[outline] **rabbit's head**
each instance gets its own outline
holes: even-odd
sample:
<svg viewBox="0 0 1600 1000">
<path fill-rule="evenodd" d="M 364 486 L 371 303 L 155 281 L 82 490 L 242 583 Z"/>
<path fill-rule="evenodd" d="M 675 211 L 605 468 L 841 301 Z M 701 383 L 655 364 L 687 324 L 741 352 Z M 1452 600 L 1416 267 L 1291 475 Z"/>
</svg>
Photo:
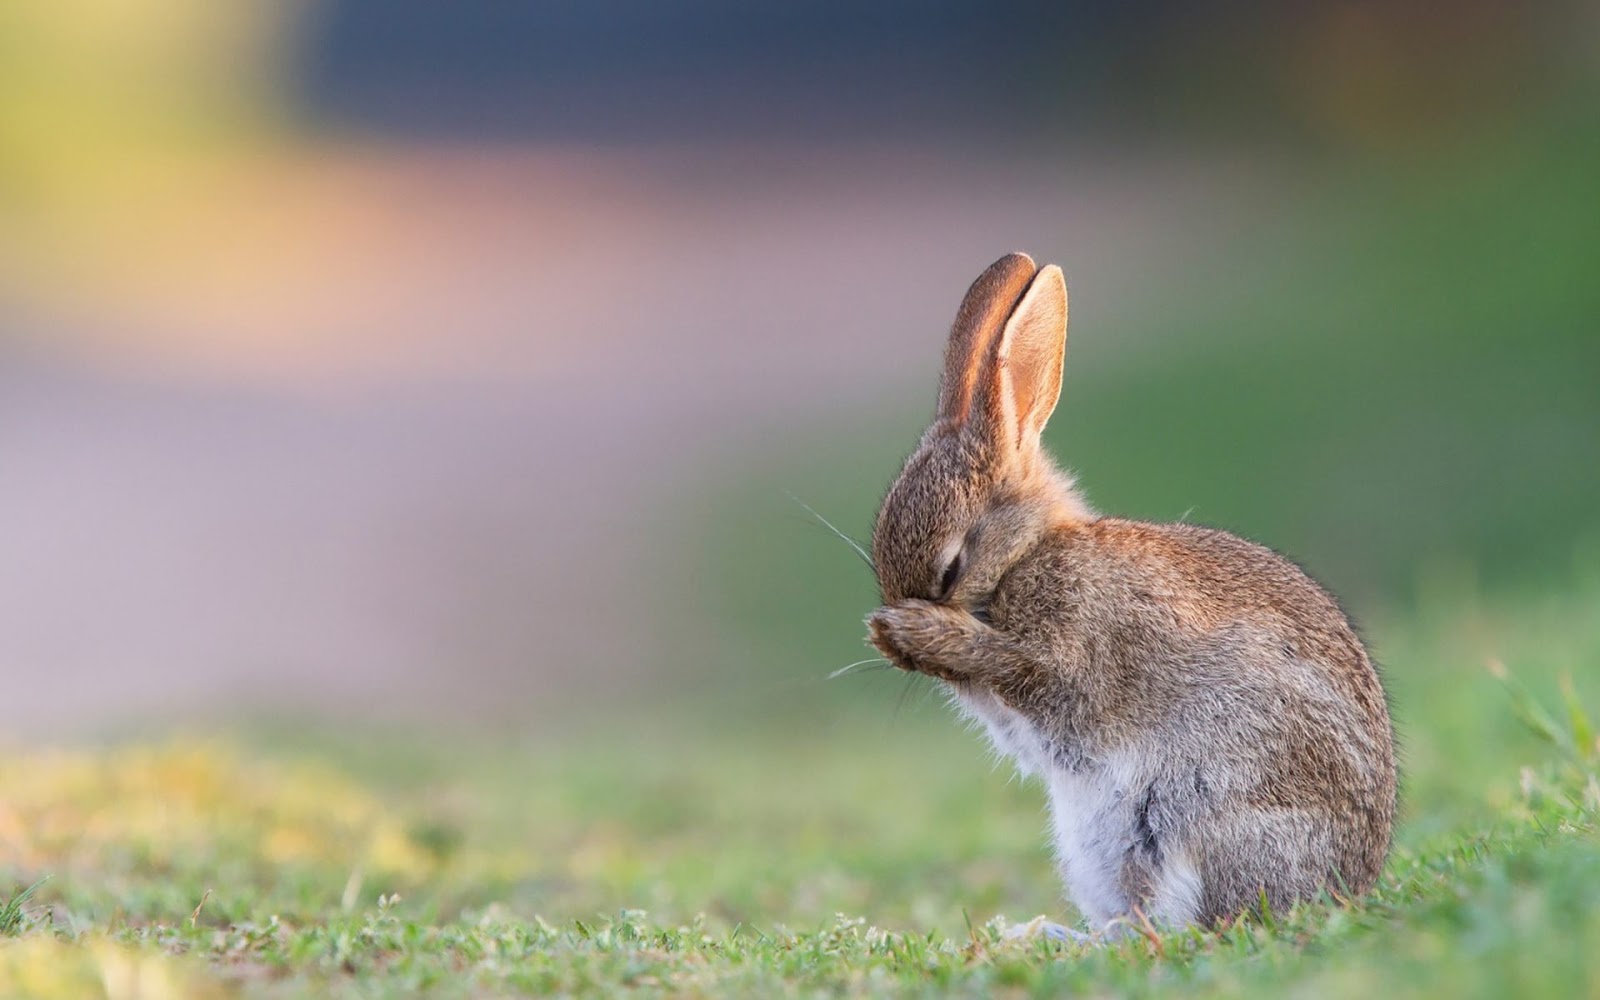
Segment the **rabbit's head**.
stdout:
<svg viewBox="0 0 1600 1000">
<path fill-rule="evenodd" d="M 871 557 L 885 604 L 912 598 L 948 602 L 981 612 L 998 581 L 1051 525 L 1088 517 L 1086 510 L 1042 449 L 1039 437 L 1059 398 L 1066 340 L 1067 296 L 1061 269 L 1053 265 L 1039 269 L 1026 254 L 1011 253 L 993 264 L 973 283 L 960 307 L 947 346 L 936 417 L 885 498 L 874 528 Z"/>
</svg>

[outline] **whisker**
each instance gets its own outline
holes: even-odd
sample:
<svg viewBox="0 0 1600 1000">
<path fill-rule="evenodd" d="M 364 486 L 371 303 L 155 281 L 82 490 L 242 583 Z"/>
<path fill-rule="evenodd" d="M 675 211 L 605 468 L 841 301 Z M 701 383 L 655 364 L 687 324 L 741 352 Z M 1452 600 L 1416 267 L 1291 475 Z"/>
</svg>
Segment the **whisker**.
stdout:
<svg viewBox="0 0 1600 1000">
<path fill-rule="evenodd" d="M 906 685 L 902 689 L 892 716 L 896 719 L 905 705 L 907 697 L 913 689 L 918 678 L 918 674 L 909 674 Z"/>
<path fill-rule="evenodd" d="M 870 557 L 865 550 L 859 543 L 839 529 L 813 508 L 791 492 L 785 491 L 789 498 L 799 505 L 836 536 L 850 546 L 861 559 L 871 569 L 873 564 Z"/>
<path fill-rule="evenodd" d="M 864 659 L 840 668 L 828 674 L 826 679 L 831 680 L 844 676 L 856 668 L 865 666 L 869 664 L 882 664 L 887 665 L 888 661 L 881 657 L 875 657 Z"/>
</svg>

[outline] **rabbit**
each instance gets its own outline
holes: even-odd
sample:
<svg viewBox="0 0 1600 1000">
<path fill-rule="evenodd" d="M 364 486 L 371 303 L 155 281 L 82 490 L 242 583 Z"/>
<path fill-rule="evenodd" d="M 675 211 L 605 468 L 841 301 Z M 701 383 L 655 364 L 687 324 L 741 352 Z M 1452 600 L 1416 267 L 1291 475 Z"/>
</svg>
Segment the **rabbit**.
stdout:
<svg viewBox="0 0 1600 1000">
<path fill-rule="evenodd" d="M 1047 789 L 1056 854 L 1067 892 L 1097 937 L 1146 926 L 1215 926 L 1265 903 L 1274 910 L 1324 895 L 1344 899 L 1372 888 L 1389 849 L 1396 801 L 1394 742 L 1385 693 L 1363 643 L 1336 601 L 1298 566 L 1267 548 L 1216 529 L 1185 523 L 1146 523 L 1096 514 L 1040 444 L 1060 393 L 1066 344 L 1067 296 L 1062 271 L 1015 252 L 992 264 L 968 290 L 949 335 L 935 418 L 885 496 L 871 536 L 871 561 L 884 604 L 868 617 L 869 641 L 896 667 L 943 681 L 959 710 L 982 725 L 994 747 Z M 1051 924 L 1051 936 L 1083 936 Z"/>
</svg>

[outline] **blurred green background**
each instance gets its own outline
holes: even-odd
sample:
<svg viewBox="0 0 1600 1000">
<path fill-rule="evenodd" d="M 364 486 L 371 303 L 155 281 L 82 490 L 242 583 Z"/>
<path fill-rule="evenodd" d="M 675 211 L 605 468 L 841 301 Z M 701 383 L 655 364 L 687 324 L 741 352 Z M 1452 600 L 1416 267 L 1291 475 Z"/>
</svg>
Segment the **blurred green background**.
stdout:
<svg viewBox="0 0 1600 1000">
<path fill-rule="evenodd" d="M 1102 511 L 1155 520 L 1190 519 L 1227 528 L 1270 544 L 1308 566 L 1361 615 L 1409 608 L 1434 586 L 1515 590 L 1565 585 L 1596 558 L 1600 431 L 1600 287 L 1584 278 L 1600 255 L 1600 207 L 1591 193 L 1600 150 L 1592 129 L 1481 152 L 1476 159 L 1384 174 L 1361 162 L 1332 177 L 1309 167 L 1304 191 L 1214 254 L 1118 303 L 1091 302 L 1071 328 L 1064 400 L 1045 437 Z M 725 607 L 793 650 L 872 598 L 871 586 L 843 548 L 811 532 L 774 532 L 771 521 L 787 488 L 865 539 L 879 497 L 930 410 L 938 358 L 929 350 L 922 395 L 849 414 L 823 413 L 780 454 L 759 456 L 708 537 L 709 579 L 728 582 Z M 824 582 L 844 574 L 854 578 L 848 591 Z"/>
<path fill-rule="evenodd" d="M 674 919 L 818 920 L 869 909 L 877 919 L 957 929 L 961 907 L 1017 915 L 1056 909 L 1038 795 L 992 767 L 930 689 L 887 672 L 826 676 L 865 655 L 871 574 L 795 500 L 858 537 L 931 410 L 944 332 L 967 281 L 1011 248 L 1062 263 L 1073 305 L 1064 397 L 1046 440 L 1101 511 L 1208 523 L 1272 544 L 1331 585 L 1364 627 L 1385 667 L 1405 748 L 1406 849 L 1491 820 L 1537 752 L 1483 667 L 1498 660 L 1553 698 L 1561 676 L 1591 705 L 1600 697 L 1600 25 L 1590 4 L 810 4 L 804 11 L 704 2 L 586 6 L 385 2 L 12 4 L 0 12 L 0 685 L 13 697 L 6 753 L 15 774 L 57 775 L 43 747 L 204 738 L 361 782 L 405 820 L 393 881 L 439 912 L 504 902 L 519 913 L 582 914 L 641 905 Z M 89 922 L 113 912 L 153 918 L 180 905 L 149 878 L 149 857 L 203 882 L 220 864 L 249 865 L 217 846 L 172 857 L 69 837 L 97 794 L 125 802 L 159 794 L 172 773 L 54 799 L 49 779 L 0 808 L 0 870 L 63 873 L 48 891 Z M 331 855 L 213 906 L 219 919 L 338 898 L 350 858 Z M 199 782 L 247 798 L 259 775 L 218 775 Z M 6 817 L 65 816 L 56 837 Z M 239 815 L 273 814 L 276 778 Z"/>
</svg>

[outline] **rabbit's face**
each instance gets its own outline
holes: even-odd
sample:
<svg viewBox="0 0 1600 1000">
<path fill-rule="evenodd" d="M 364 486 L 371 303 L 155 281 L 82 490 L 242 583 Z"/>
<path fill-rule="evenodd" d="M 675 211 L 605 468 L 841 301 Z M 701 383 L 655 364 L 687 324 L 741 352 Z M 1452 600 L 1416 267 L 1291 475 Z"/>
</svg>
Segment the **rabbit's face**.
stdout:
<svg viewBox="0 0 1600 1000">
<path fill-rule="evenodd" d="M 990 502 L 994 484 L 984 467 L 987 456 L 958 432 L 934 428 L 907 462 L 882 504 L 872 536 L 872 561 L 885 605 L 911 598 L 942 600 L 951 596 L 960 577 L 964 540 Z"/>
<path fill-rule="evenodd" d="M 885 605 L 913 598 L 954 604 L 981 615 L 999 581 L 1035 544 L 1050 524 L 1078 515 L 1078 509 L 1062 510 L 1063 484 L 1045 456 L 1037 450 L 1008 452 L 966 432 L 935 426 L 906 464 L 882 504 L 872 538 L 872 559 Z"/>
<path fill-rule="evenodd" d="M 969 289 L 951 332 L 942 379 L 938 415 L 884 500 L 873 534 L 873 564 L 886 605 L 913 598 L 954 603 L 979 612 L 1001 577 L 1035 542 L 1052 519 L 1062 516 L 1060 479 L 1039 446 L 1039 434 L 1058 399 L 1065 345 L 1066 295 L 1059 268 L 1037 269 L 1026 255 L 1011 254 L 992 265 Z"/>
</svg>

